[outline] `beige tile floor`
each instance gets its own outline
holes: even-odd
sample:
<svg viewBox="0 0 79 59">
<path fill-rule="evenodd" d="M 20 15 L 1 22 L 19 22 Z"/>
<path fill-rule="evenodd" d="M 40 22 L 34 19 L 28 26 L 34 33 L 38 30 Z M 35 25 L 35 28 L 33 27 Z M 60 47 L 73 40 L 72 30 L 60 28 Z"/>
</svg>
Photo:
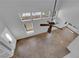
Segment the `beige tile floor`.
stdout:
<svg viewBox="0 0 79 59">
<path fill-rule="evenodd" d="M 68 55 L 69 51 L 66 47 L 68 46 L 68 44 L 74 40 L 75 37 L 76 39 L 77 34 L 73 32 L 73 34 L 68 28 L 64 27 L 66 28 L 63 28 L 63 30 L 59 30 L 59 29 L 52 31 L 52 33 L 51 34 L 45 33 L 41 33 L 43 34 L 36 35 L 32 37 L 22 39 L 17 41 L 17 44 L 15 52 L 13 57 L 18 58 L 38 58 L 36 57 L 40 58 L 44 57 L 42 58 L 48 58 L 46 57 L 51 58 L 52 57 L 53 58 L 57 58 L 64 57 L 67 53 Z"/>
</svg>

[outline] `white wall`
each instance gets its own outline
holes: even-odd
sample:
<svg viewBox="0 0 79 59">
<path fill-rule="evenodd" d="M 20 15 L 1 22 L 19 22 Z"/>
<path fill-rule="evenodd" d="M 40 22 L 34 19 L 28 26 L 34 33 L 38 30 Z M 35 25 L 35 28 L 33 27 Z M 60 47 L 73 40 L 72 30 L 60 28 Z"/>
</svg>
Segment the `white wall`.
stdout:
<svg viewBox="0 0 79 59">
<path fill-rule="evenodd" d="M 23 13 L 23 12 L 29 12 L 29 11 L 46 11 L 49 10 L 53 8 L 52 6 L 53 6 L 54 0 L 0 0 L 0 16 L 2 17 L 6 24 L 16 38 L 21 38 L 21 36 L 26 37 L 27 35 L 24 26 L 22 24 L 20 20 L 18 15 L 19 13 Z M 36 24 L 35 26 L 33 27 L 38 28 L 39 26 L 36 26 L 36 25 L 38 25 L 39 22 L 38 21 L 34 22 Z M 39 29 L 41 29 L 41 28 L 37 29 L 37 31 L 39 31 L 40 32 Z M 38 22 L 37 24 L 36 24 L 36 22 Z M 36 27 L 35 26 L 36 26 Z M 44 30 L 44 29 L 43 29 Z M 41 30 L 42 31 L 42 30 Z"/>
<path fill-rule="evenodd" d="M 33 26 L 34 32 L 32 33 L 27 33 L 25 30 L 25 35 L 17 37 L 18 38 L 23 38 L 35 35 L 40 33 L 47 32 L 48 26 L 40 26 L 40 24 L 45 24 L 46 23 L 47 25 L 47 20 L 49 19 L 43 19 L 39 20 L 33 20 L 32 23 L 33 21 Z M 28 22 L 23 22 L 26 23 Z"/>
<path fill-rule="evenodd" d="M 71 23 L 79 29 L 79 0 L 61 0 L 59 1 L 63 3 L 59 3 L 58 9 L 59 7 L 58 11 L 59 9 L 59 15 L 58 15 L 61 19 L 65 20 L 64 19 Z"/>
<path fill-rule="evenodd" d="M 2 41 L 1 36 L 1 35 L 3 31 L 6 26 L 2 20 L 0 19 L 0 41 L 1 39 Z M 1 18 L 3 17 L 0 17 Z"/>
</svg>

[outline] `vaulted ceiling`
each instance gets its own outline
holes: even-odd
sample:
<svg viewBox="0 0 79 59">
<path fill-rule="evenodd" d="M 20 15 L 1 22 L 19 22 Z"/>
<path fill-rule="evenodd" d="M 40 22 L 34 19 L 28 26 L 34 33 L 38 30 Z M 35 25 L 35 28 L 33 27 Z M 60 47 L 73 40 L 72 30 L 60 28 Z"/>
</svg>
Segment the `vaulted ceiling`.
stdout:
<svg viewBox="0 0 79 59">
<path fill-rule="evenodd" d="M 22 24 L 22 23 L 19 18 L 18 14 L 21 13 L 31 11 L 42 11 L 49 10 L 53 10 L 54 0 L 0 0 L 0 21 L 2 21 L 6 24 L 4 25 L 7 26 L 12 33 L 13 33 L 16 38 L 18 38 L 22 36 L 25 36 L 23 37 L 27 36 L 26 32 L 23 25 Z M 67 21 L 72 23 L 73 25 L 77 26 L 78 29 L 79 27 L 78 22 L 79 22 L 78 18 L 79 20 L 79 0 L 58 0 L 57 4 L 57 8 L 56 8 L 58 15 L 59 13 L 59 18 L 62 19 L 68 20 Z M 37 21 L 37 23 L 41 22 L 43 21 Z M 2 28 L 1 26 L 0 29 Z"/>
</svg>

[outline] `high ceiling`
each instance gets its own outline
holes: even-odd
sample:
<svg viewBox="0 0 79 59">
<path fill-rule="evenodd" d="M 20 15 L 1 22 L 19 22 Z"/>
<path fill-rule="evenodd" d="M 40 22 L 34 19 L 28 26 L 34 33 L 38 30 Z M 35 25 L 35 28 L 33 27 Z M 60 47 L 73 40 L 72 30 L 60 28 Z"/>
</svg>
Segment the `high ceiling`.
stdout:
<svg viewBox="0 0 79 59">
<path fill-rule="evenodd" d="M 0 0 L 0 17 L 1 19 L 0 20 L 3 20 L 6 25 L 9 29 L 14 35 L 14 36 L 18 38 L 18 37 L 25 36 L 23 37 L 27 36 L 26 32 L 23 25 L 22 24 L 22 23 L 19 18 L 18 14 L 21 13 L 31 11 L 42 11 L 53 10 L 54 0 Z M 57 7 L 56 9 L 59 14 L 60 12 L 59 16 L 60 14 L 59 18 L 64 19 L 65 19 L 69 22 L 71 22 L 71 23 L 79 28 L 78 22 L 79 22 L 78 18 L 79 20 L 79 0 L 58 0 Z M 34 22 L 33 20 L 35 27 L 36 26 L 37 28 L 36 32 L 39 32 L 40 27 L 38 26 L 39 24 L 37 23 L 45 22 L 43 21 L 38 21 Z M 41 27 L 41 31 L 44 31 L 42 28 Z M 37 26 L 35 24 L 38 24 Z"/>
</svg>

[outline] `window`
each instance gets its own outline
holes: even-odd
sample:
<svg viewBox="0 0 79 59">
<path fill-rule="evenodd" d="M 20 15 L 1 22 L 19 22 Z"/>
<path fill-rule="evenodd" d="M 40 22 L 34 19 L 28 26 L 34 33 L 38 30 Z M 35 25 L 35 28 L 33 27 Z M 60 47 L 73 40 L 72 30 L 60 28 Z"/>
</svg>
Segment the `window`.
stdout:
<svg viewBox="0 0 79 59">
<path fill-rule="evenodd" d="M 23 20 L 26 20 L 31 18 L 31 13 L 23 13 L 21 16 L 22 21 Z"/>
<path fill-rule="evenodd" d="M 12 40 L 11 36 L 7 33 L 5 33 L 6 38 L 10 41 L 12 42 Z"/>
<path fill-rule="evenodd" d="M 50 11 L 46 12 L 42 12 L 41 17 L 50 17 Z"/>
<path fill-rule="evenodd" d="M 39 19 L 46 17 L 50 17 L 50 13 L 52 12 L 48 11 L 42 11 L 44 12 L 38 11 L 40 12 L 30 12 L 22 13 L 20 16 L 21 20 L 23 21 L 27 21 L 37 19 L 41 18 Z"/>
<path fill-rule="evenodd" d="M 41 12 L 32 12 L 32 19 L 39 18 L 41 17 Z"/>
<path fill-rule="evenodd" d="M 6 27 L 4 30 L 5 31 L 3 31 L 1 36 L 3 39 L 4 40 L 9 43 L 13 42 L 15 38 L 13 36 Z"/>
</svg>

